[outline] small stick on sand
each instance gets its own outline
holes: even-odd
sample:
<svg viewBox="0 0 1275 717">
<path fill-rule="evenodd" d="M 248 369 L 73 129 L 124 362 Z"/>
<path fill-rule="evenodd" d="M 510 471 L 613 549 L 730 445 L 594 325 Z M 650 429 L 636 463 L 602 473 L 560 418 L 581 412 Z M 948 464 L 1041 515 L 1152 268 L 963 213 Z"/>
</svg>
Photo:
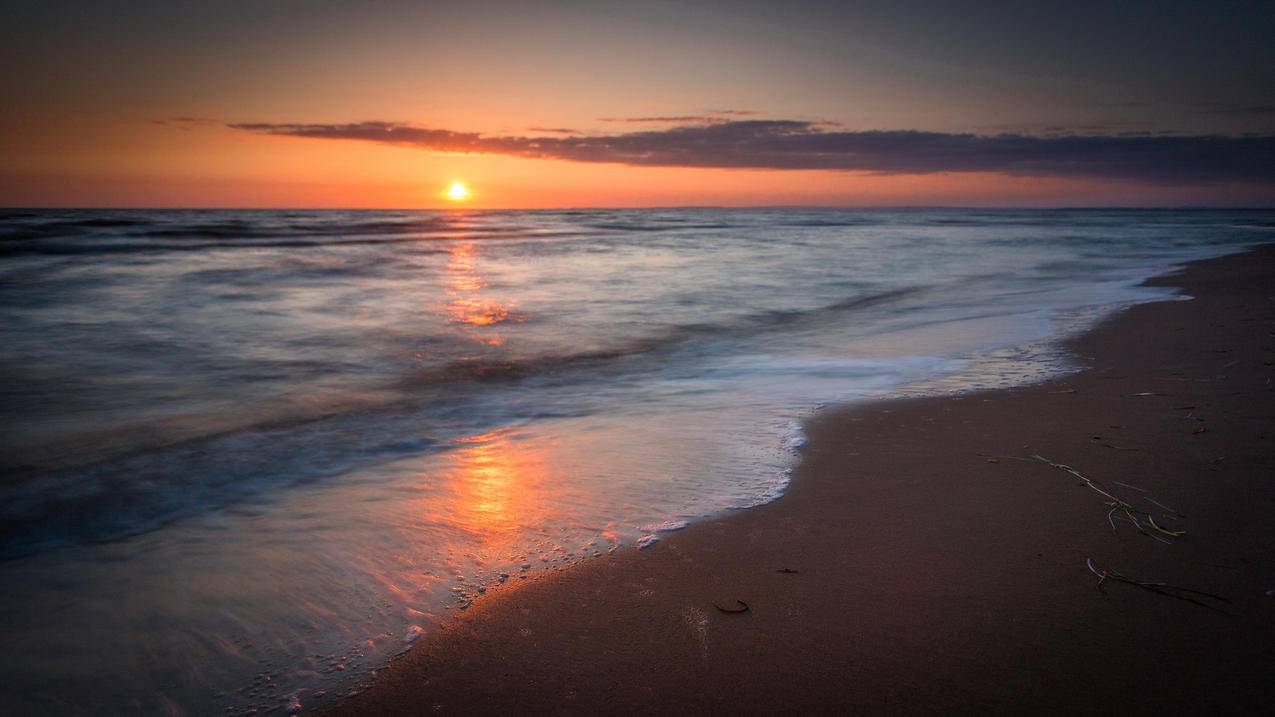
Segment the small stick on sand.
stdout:
<svg viewBox="0 0 1275 717">
<path fill-rule="evenodd" d="M 1219 608 L 1189 596 L 1196 595 L 1229 604 L 1229 600 L 1218 595 L 1202 591 L 1172 585 L 1162 582 L 1145 581 L 1127 576 L 1113 569 L 1098 567 L 1091 558 L 1086 558 L 1086 564 L 1091 573 L 1098 577 L 1098 585 L 1099 590 L 1107 579 L 1111 579 L 1138 587 L 1152 592 L 1188 602 L 1207 608 L 1224 612 Z M 1185 595 L 1179 593 L 1190 593 Z"/>
<path fill-rule="evenodd" d="M 1167 545 L 1170 541 L 1161 536 L 1176 538 L 1184 536 L 1186 531 L 1173 531 L 1167 530 L 1156 524 L 1150 512 L 1136 508 L 1132 504 L 1100 486 L 1094 481 L 1070 466 L 1056 462 L 1039 455 L 1032 455 L 1033 459 L 1070 474 L 1082 480 L 1086 486 L 1110 500 L 1104 503 L 1112 509 L 1108 512 L 1109 523 L 1115 528 L 1112 513 L 1119 511 L 1143 534 Z M 1167 511 L 1180 515 L 1175 511 L 1147 497 L 1146 499 Z M 1131 486 L 1126 486 L 1140 491 L 1144 490 Z"/>
</svg>

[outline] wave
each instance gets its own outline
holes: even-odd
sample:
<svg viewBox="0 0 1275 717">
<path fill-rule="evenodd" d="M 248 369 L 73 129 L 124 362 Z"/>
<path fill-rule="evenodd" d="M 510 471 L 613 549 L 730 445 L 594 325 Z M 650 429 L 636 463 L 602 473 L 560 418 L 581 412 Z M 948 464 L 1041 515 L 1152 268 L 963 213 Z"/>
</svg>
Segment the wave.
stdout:
<svg viewBox="0 0 1275 717">
<path fill-rule="evenodd" d="M 107 237 L 118 239 L 238 240 L 261 245 L 253 240 L 346 237 L 359 237 L 346 240 L 370 243 L 392 241 L 395 236 L 407 241 L 419 238 L 467 239 L 543 237 L 589 234 L 581 229 L 563 230 L 503 220 L 492 222 L 497 214 L 483 214 L 480 221 L 458 219 L 447 215 L 409 217 L 402 219 L 350 219 L 342 217 L 325 217 L 303 222 L 287 215 L 269 215 L 239 219 L 221 218 L 211 221 L 180 221 L 175 219 L 120 216 L 100 216 L 51 219 L 40 215 L 19 213 L 0 217 L 9 224 L 0 226 L 0 242 L 27 241 L 44 239 L 87 240 Z M 697 222 L 678 220 L 650 222 L 608 221 L 577 225 L 597 230 L 622 232 L 729 228 L 735 225 L 719 222 Z"/>
<path fill-rule="evenodd" d="M 777 226 L 809 228 L 820 228 L 851 227 L 873 225 L 881 224 L 880 218 L 864 218 L 854 219 L 846 218 L 844 219 L 818 219 L 796 220 L 782 223 Z"/>
<path fill-rule="evenodd" d="M 648 232 L 678 230 L 711 229 L 723 229 L 734 228 L 739 225 L 716 222 L 631 222 L 610 221 L 606 222 L 597 222 L 586 224 L 592 228 L 611 231 L 630 232 Z"/>
<path fill-rule="evenodd" d="M 485 233 L 455 233 L 424 235 L 307 240 L 302 238 L 290 239 L 271 239 L 267 234 L 254 238 L 241 237 L 241 241 L 214 241 L 111 243 L 84 238 L 74 243 L 60 243 L 47 241 L 33 242 L 29 239 L 16 239 L 12 236 L 0 237 L 0 256 L 44 255 L 55 256 L 181 252 L 238 249 L 296 249 L 407 244 L 417 244 L 434 241 L 477 240 L 510 240 L 568 238 L 575 236 L 589 236 L 588 232 L 547 232 L 543 231 L 509 232 L 489 231 Z M 445 253 L 444 249 L 425 249 L 423 253 Z M 187 234 L 174 234 L 195 239 L 200 238 Z"/>
<path fill-rule="evenodd" d="M 915 286 L 852 297 L 810 309 L 794 310 L 773 310 L 745 314 L 720 323 L 695 323 L 670 326 L 660 332 L 610 347 L 578 352 L 541 354 L 533 357 L 496 360 L 485 358 L 450 363 L 438 369 L 416 374 L 407 379 L 408 384 L 438 384 L 464 380 L 480 381 L 518 379 L 563 373 L 572 370 L 606 365 L 622 360 L 666 352 L 703 339 L 744 339 L 781 329 L 799 330 L 822 323 L 827 317 L 885 305 L 919 294 L 934 287 Z"/>
<path fill-rule="evenodd" d="M 924 286 L 856 296 L 808 310 L 754 312 L 720 324 L 685 324 L 606 348 L 505 359 L 487 357 L 455 361 L 404 377 L 395 387 L 397 399 L 379 405 L 311 410 L 309 414 L 284 415 L 211 435 L 198 436 L 175 443 L 139 448 L 128 454 L 105 456 L 89 464 L 55 470 L 29 468 L 10 471 L 0 512 L 0 560 L 16 558 L 68 544 L 107 542 L 147 532 L 179 518 L 230 505 L 262 491 L 339 475 L 360 466 L 440 449 L 452 433 L 489 429 L 518 417 L 491 390 L 532 378 L 557 384 L 586 383 L 604 375 L 655 370 L 677 362 L 670 353 L 708 341 L 737 340 L 780 330 L 800 330 L 834 315 L 887 305 L 926 290 Z M 582 415 L 590 412 L 585 390 L 569 405 L 536 404 L 533 415 Z"/>
<path fill-rule="evenodd" d="M 190 220 L 184 213 L 176 216 L 162 212 L 157 216 L 114 215 L 79 217 L 10 216 L 5 219 L 39 218 L 2 228 L 1 238 L 68 238 L 92 235 L 92 230 L 117 230 L 104 232 L 113 236 L 168 238 L 268 238 L 286 236 L 324 236 L 374 234 L 404 234 L 462 230 L 481 232 L 487 228 L 479 223 L 459 221 L 453 217 L 438 215 L 412 216 L 400 220 L 384 219 L 351 219 L 344 215 L 327 216 L 322 214 L 317 218 L 269 213 L 241 218 L 229 217 Z M 520 230 L 528 227 L 507 224 L 495 226 L 502 230 Z"/>
</svg>

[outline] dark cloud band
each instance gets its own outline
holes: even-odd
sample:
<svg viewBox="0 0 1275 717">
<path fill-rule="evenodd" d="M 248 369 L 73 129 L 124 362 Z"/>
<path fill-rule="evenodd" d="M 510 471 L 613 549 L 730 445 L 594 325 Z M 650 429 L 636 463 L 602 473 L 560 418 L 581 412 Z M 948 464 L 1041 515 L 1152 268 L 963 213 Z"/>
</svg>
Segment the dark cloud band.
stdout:
<svg viewBox="0 0 1275 717">
<path fill-rule="evenodd" d="M 1137 180 L 1165 184 L 1236 182 L 1275 183 L 1275 136 L 1087 135 L 1034 136 L 1014 134 L 982 135 L 912 131 L 828 131 L 826 123 L 790 120 L 740 120 L 607 135 L 574 134 L 560 137 L 494 136 L 384 122 L 317 124 L 235 123 L 233 129 L 281 136 L 368 141 L 445 152 L 477 153 L 586 162 L 675 167 L 850 170 L 889 174 L 955 172 L 992 172 L 1018 176 L 1080 177 Z"/>
</svg>

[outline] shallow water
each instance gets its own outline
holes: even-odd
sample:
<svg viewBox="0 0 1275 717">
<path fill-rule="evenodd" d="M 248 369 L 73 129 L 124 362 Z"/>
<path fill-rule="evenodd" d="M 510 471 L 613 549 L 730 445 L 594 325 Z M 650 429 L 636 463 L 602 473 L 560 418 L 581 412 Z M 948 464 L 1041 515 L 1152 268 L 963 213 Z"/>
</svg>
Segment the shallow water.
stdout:
<svg viewBox="0 0 1275 717">
<path fill-rule="evenodd" d="M 0 712 L 221 714 L 322 704 L 351 689 L 447 614 L 506 582 L 625 546 L 646 545 L 688 521 L 773 500 L 785 489 L 805 416 L 827 402 L 1018 384 L 1068 369 L 1051 343 L 1121 306 L 1171 295 L 1137 283 L 1178 263 L 1270 239 L 1270 213 L 1217 211 L 697 210 L 556 211 L 552 212 L 0 211 L 0 381 L 4 430 L 0 490 L 0 674 L 23 689 L 2 690 Z"/>
</svg>

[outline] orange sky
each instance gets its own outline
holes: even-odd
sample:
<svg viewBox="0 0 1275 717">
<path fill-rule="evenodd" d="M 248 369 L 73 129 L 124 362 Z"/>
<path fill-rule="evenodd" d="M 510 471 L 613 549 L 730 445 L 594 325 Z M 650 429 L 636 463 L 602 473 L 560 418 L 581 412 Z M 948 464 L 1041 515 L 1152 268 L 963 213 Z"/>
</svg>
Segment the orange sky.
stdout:
<svg viewBox="0 0 1275 717">
<path fill-rule="evenodd" d="M 1067 22 L 1087 26 L 1086 19 L 1037 13 L 1003 18 L 929 8 L 912 12 L 846 10 L 838 3 L 798 3 L 792 11 L 761 3 L 666 3 L 526 6 L 514 2 L 468 7 L 427 3 L 275 3 L 254 7 L 139 2 L 122 9 L 86 3 L 20 5 L 0 34 L 0 58 L 9 69 L 0 80 L 0 206 L 431 207 L 448 204 L 441 194 L 454 179 L 470 187 L 472 207 L 739 205 L 1028 205 L 1271 204 L 1272 187 L 1221 183 L 1189 186 L 1106 179 L 1012 177 L 990 173 L 876 174 L 852 171 L 649 167 L 437 152 L 365 142 L 271 136 L 230 129 L 226 122 L 341 123 L 379 120 L 493 135 L 527 135 L 536 127 L 566 128 L 588 135 L 665 129 L 671 125 L 608 123 L 599 118 L 706 114 L 720 109 L 747 110 L 750 117 L 835 122 L 838 130 L 916 130 L 971 133 L 1128 132 L 1256 133 L 1270 128 L 1267 99 L 1262 22 L 1227 20 L 1227 52 L 1184 54 L 1173 33 L 1158 33 L 1135 17 L 1121 20 L 1142 29 L 1141 55 L 1125 55 L 1124 36 L 1103 25 L 1078 49 Z M 161 123 L 172 117 L 208 118 L 204 122 Z"/>
</svg>

